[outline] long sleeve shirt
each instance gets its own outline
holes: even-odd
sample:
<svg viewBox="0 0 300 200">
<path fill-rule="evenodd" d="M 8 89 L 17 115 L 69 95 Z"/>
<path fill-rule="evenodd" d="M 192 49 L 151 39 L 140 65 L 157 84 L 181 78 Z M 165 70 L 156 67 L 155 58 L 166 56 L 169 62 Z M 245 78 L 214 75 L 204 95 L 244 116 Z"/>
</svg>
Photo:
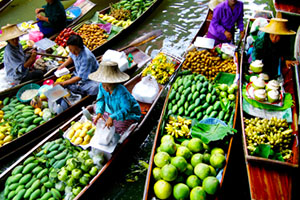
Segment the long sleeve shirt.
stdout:
<svg viewBox="0 0 300 200">
<path fill-rule="evenodd" d="M 60 0 L 56 0 L 51 4 L 48 3 L 42 7 L 45 9 L 45 16 L 48 17 L 49 23 L 45 22 L 43 22 L 43 26 L 46 27 L 50 27 L 56 30 L 61 30 L 66 27 L 66 15 L 65 10 Z"/>
<path fill-rule="evenodd" d="M 243 3 L 239 1 L 237 1 L 233 10 L 232 10 L 228 4 L 228 0 L 225 0 L 227 1 L 221 3 L 214 9 L 213 13 L 213 17 L 210 24 L 208 32 L 212 35 L 217 39 L 224 42 L 228 42 L 226 37 L 224 33 L 226 29 L 226 31 L 233 32 L 234 30 L 235 23 L 237 23 L 237 27 L 242 31 L 244 30 L 243 17 Z"/>
<path fill-rule="evenodd" d="M 26 59 L 25 53 L 23 52 L 22 45 L 19 44 L 17 47 L 12 45 L 9 42 L 5 48 L 4 57 L 4 67 L 6 72 L 6 76 L 9 81 L 15 82 L 19 82 L 27 75 L 28 71 L 24 66 Z"/>
<path fill-rule="evenodd" d="M 100 82 L 98 95 L 97 97 L 96 112 L 97 114 L 107 112 L 111 114 L 110 117 L 115 120 L 120 121 L 130 120 L 134 120 L 138 121 L 140 119 L 141 115 L 141 111 L 140 107 L 138 103 L 125 87 L 123 85 L 119 84 L 115 87 L 111 95 L 103 88 L 101 83 Z"/>
<path fill-rule="evenodd" d="M 75 70 L 74 75 L 81 78 L 81 81 L 84 82 L 88 80 L 88 75 L 93 72 L 94 72 L 98 69 L 98 65 L 99 65 L 96 58 L 92 52 L 85 46 L 84 47 L 80 52 L 78 56 L 76 56 L 70 52 L 69 54 L 73 61 L 75 66 Z"/>
</svg>

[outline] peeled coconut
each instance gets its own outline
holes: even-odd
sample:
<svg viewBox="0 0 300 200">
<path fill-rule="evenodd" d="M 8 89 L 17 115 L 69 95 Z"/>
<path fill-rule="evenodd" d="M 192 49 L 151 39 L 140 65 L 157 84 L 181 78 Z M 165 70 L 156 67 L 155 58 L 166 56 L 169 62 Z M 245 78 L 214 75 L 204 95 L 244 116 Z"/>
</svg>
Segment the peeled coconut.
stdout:
<svg viewBox="0 0 300 200">
<path fill-rule="evenodd" d="M 263 71 L 263 64 L 261 60 L 257 60 L 253 61 L 250 65 L 250 70 L 254 72 L 255 73 L 259 73 Z"/>
<path fill-rule="evenodd" d="M 266 86 L 266 90 L 268 91 L 273 90 L 278 90 L 280 86 L 278 81 L 274 80 L 271 80 L 271 82 L 270 80 Z"/>
<path fill-rule="evenodd" d="M 269 79 L 269 78 L 268 74 L 262 73 L 260 73 L 258 77 L 264 80 L 264 81 L 268 81 Z"/>
<path fill-rule="evenodd" d="M 276 90 L 270 90 L 270 92 L 269 90 L 267 94 L 268 100 L 271 104 L 272 103 L 275 102 L 279 100 L 279 92 Z"/>
<path fill-rule="evenodd" d="M 264 89 L 265 87 L 265 81 L 260 78 L 258 78 L 252 82 L 252 85 L 254 89 Z"/>
<path fill-rule="evenodd" d="M 259 89 L 254 91 L 254 96 L 256 100 L 261 101 L 265 101 L 266 97 L 266 91 L 263 89 Z"/>
</svg>

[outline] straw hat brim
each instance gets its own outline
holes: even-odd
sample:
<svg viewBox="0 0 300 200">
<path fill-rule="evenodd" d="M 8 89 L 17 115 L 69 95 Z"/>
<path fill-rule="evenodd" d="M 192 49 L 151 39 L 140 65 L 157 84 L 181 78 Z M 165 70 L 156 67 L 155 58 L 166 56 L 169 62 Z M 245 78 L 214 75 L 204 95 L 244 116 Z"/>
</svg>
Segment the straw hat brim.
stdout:
<svg viewBox="0 0 300 200">
<path fill-rule="evenodd" d="M 270 34 L 283 35 L 292 35 L 296 34 L 296 32 L 291 30 L 275 30 L 270 28 L 266 26 L 266 27 L 259 28 L 259 30 Z"/>
<path fill-rule="evenodd" d="M 105 66 L 101 64 L 100 65 L 97 71 L 92 73 L 88 76 L 89 79 L 97 82 L 106 83 L 121 83 L 127 81 L 130 77 L 129 75 L 125 73 L 120 71 L 116 62 L 116 66 Z M 110 64 L 115 62 L 109 62 L 108 62 Z"/>
<path fill-rule="evenodd" d="M 19 32 L 7 35 L 3 35 L 0 37 L 0 41 L 8 41 L 8 40 L 16 38 L 21 36 L 25 34 L 27 34 L 27 32 L 19 31 Z"/>
<path fill-rule="evenodd" d="M 265 26 L 260 28 L 259 30 L 270 34 L 283 35 L 293 35 L 297 33 L 291 30 L 288 30 L 287 25 L 288 20 L 287 19 L 277 18 L 272 18 L 269 23 Z"/>
</svg>

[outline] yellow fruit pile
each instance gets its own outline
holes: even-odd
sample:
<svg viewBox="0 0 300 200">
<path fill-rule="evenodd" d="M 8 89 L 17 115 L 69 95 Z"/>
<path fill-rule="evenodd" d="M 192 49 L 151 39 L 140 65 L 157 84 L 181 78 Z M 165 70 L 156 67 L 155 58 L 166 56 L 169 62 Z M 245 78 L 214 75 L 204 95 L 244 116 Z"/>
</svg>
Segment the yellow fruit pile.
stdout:
<svg viewBox="0 0 300 200">
<path fill-rule="evenodd" d="M 130 19 L 126 20 L 127 21 L 122 20 L 118 20 L 114 17 L 106 14 L 105 15 L 101 14 L 99 14 L 99 18 L 102 20 L 112 24 L 119 27 L 125 28 L 129 26 L 132 22 Z"/>
<path fill-rule="evenodd" d="M 60 77 L 55 81 L 56 83 L 59 82 L 63 82 L 70 79 L 71 78 L 71 74 L 68 74 L 64 75 Z"/>
<path fill-rule="evenodd" d="M 12 142 L 13 137 L 14 136 L 10 135 L 11 127 L 9 124 L 10 123 L 5 123 L 0 126 L 0 147 L 10 142 L 11 140 Z M 0 115 L 1 123 L 5 122 L 4 121 L 2 118 L 3 116 L 3 112 L 4 111 L 0 110 L 1 113 L 0 114 L 2 113 L 2 115 Z"/>
<path fill-rule="evenodd" d="M 158 83 L 163 84 L 164 84 L 169 81 L 169 76 L 173 74 L 175 70 L 175 66 L 176 66 L 171 59 L 166 56 L 165 54 L 161 53 L 159 53 L 152 61 L 150 65 L 144 70 L 142 75 L 145 76 L 149 74 L 153 76 L 157 81 Z"/>
<path fill-rule="evenodd" d="M 169 117 L 169 121 L 165 128 L 167 133 L 168 134 L 177 138 L 179 137 L 183 137 L 188 138 L 190 137 L 190 132 L 189 125 L 190 125 L 192 121 L 188 119 L 182 118 L 184 117 L 177 116 L 177 120 L 175 117 L 171 116 Z"/>
<path fill-rule="evenodd" d="M 89 121 L 83 123 L 79 122 L 75 122 L 72 126 L 71 129 L 67 135 L 73 144 L 78 145 L 85 145 L 89 144 L 89 143 L 94 131 L 95 131 L 95 126 Z"/>
</svg>

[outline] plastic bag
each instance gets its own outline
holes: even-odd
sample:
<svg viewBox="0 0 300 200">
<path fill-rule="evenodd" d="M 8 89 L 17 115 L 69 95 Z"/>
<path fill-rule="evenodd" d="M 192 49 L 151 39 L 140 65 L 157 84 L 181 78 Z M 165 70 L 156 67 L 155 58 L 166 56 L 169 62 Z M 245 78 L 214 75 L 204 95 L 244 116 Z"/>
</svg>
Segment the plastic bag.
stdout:
<svg viewBox="0 0 300 200">
<path fill-rule="evenodd" d="M 105 121 L 103 119 L 99 119 L 96 125 L 96 131 L 94 137 L 96 136 L 97 138 L 98 144 L 103 145 L 108 145 L 111 141 L 112 140 L 115 133 L 115 127 L 113 126 L 109 128 L 105 127 Z"/>
<path fill-rule="evenodd" d="M 124 52 L 120 52 L 113 50 L 109 50 L 111 49 L 107 50 L 104 54 L 102 58 L 102 61 L 113 61 L 118 63 L 118 66 L 119 68 L 122 72 L 129 68 L 128 63 L 128 62 L 126 54 Z"/>
<path fill-rule="evenodd" d="M 43 34 L 42 32 L 38 31 L 31 31 L 29 34 L 29 40 L 33 40 L 31 41 L 37 42 L 42 39 L 44 35 Z"/>
<path fill-rule="evenodd" d="M 132 91 L 132 94 L 136 100 L 137 100 L 144 103 L 152 103 L 155 99 L 159 92 L 159 87 L 157 81 L 150 75 L 146 75 L 148 76 L 143 77 L 141 81 L 135 85 Z"/>
</svg>

